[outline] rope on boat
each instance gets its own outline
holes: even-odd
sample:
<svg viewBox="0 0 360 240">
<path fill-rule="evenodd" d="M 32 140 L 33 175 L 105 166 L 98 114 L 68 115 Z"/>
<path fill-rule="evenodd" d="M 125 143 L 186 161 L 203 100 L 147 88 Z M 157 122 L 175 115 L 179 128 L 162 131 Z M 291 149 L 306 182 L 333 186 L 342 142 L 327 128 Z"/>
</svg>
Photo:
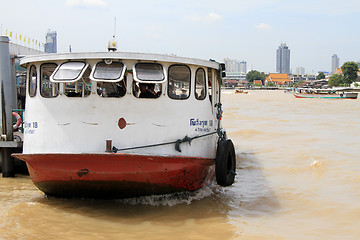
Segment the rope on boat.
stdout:
<svg viewBox="0 0 360 240">
<path fill-rule="evenodd" d="M 204 137 L 209 136 L 214 134 L 218 134 L 219 138 L 219 140 L 222 140 L 227 139 L 226 132 L 221 126 L 220 122 L 222 118 L 222 113 L 223 113 L 222 109 L 221 96 L 221 86 L 222 72 L 219 68 L 219 84 L 220 88 L 219 95 L 219 99 L 218 103 L 215 104 L 216 110 L 216 117 L 218 121 L 218 126 L 215 132 L 208 133 L 203 135 L 199 135 L 191 138 L 186 135 L 183 139 L 179 139 L 175 141 L 168 142 L 141 146 L 125 148 L 120 149 L 115 147 L 114 145 L 112 148 L 112 152 L 116 153 L 119 151 L 123 151 L 136 149 L 154 147 L 166 145 L 171 144 L 175 144 L 175 149 L 179 152 L 181 152 L 180 145 L 181 143 L 188 142 L 190 146 L 191 145 L 191 141 L 195 139 Z"/>
<path fill-rule="evenodd" d="M 204 137 L 209 136 L 214 134 L 218 134 L 218 130 L 214 132 L 208 133 L 203 135 L 199 135 L 194 137 L 190 137 L 186 136 L 182 139 L 179 139 L 175 141 L 168 142 L 155 144 L 139 146 L 135 147 L 124 148 L 120 149 L 113 146 L 112 151 L 112 152 L 116 153 L 119 151 L 123 151 L 136 149 L 153 147 L 167 145 L 171 144 L 175 144 L 175 149 L 179 152 L 181 152 L 180 145 L 181 143 L 188 142 L 190 146 L 191 145 L 191 141 L 195 139 Z"/>
</svg>

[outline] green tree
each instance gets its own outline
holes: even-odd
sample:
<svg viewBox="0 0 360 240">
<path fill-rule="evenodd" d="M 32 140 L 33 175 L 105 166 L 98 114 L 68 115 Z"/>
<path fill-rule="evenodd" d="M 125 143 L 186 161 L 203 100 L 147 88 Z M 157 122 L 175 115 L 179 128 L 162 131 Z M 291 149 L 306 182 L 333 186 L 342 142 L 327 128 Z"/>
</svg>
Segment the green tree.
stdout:
<svg viewBox="0 0 360 240">
<path fill-rule="evenodd" d="M 295 84 L 296 87 L 302 84 L 303 83 L 305 82 L 302 80 L 301 80 Z"/>
<path fill-rule="evenodd" d="M 344 77 L 343 82 L 344 83 L 349 85 L 355 81 L 358 75 L 359 68 L 357 64 L 358 63 L 353 62 L 346 62 L 342 65 L 341 69 Z"/>
<path fill-rule="evenodd" d="M 316 79 L 318 80 L 325 79 L 325 75 L 324 72 L 320 72 L 317 76 Z"/>
<path fill-rule="evenodd" d="M 329 86 L 333 87 L 336 86 L 341 86 L 339 85 L 343 84 L 344 80 L 344 77 L 340 74 L 333 74 L 330 78 L 328 82 Z"/>
<path fill-rule="evenodd" d="M 266 77 L 266 74 L 263 72 L 259 73 L 261 72 L 254 70 L 252 70 L 248 72 L 246 76 L 246 80 L 250 82 L 253 82 L 255 80 L 260 80 L 264 81 Z"/>
<path fill-rule="evenodd" d="M 266 85 L 266 87 L 276 87 L 276 84 L 273 82 L 268 82 Z"/>
</svg>

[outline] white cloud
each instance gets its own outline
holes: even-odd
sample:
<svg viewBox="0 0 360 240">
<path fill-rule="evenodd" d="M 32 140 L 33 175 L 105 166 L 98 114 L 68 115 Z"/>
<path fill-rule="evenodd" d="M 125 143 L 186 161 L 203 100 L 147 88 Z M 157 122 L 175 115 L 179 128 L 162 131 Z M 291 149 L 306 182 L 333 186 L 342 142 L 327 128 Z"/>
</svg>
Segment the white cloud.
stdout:
<svg viewBox="0 0 360 240">
<path fill-rule="evenodd" d="M 262 30 L 271 30 L 271 26 L 268 24 L 264 23 L 260 23 L 259 25 L 253 26 L 257 29 Z"/>
<path fill-rule="evenodd" d="M 200 16 L 195 14 L 193 15 L 185 16 L 183 19 L 187 21 L 193 22 L 208 23 L 213 23 L 219 21 L 220 21 L 224 18 L 221 15 L 213 13 L 209 13 L 209 14 L 204 16 Z"/>
<path fill-rule="evenodd" d="M 71 6 L 69 7 L 76 6 L 83 6 L 100 7 L 106 7 L 107 5 L 107 3 L 103 0 L 66 0 L 66 6 Z"/>
</svg>

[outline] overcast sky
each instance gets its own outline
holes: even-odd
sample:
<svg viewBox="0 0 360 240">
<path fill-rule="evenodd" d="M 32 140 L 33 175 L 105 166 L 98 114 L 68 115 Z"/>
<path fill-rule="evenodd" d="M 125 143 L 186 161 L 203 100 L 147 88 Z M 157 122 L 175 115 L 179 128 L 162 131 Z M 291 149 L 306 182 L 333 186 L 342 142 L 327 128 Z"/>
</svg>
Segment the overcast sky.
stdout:
<svg viewBox="0 0 360 240">
<path fill-rule="evenodd" d="M 340 65 L 347 61 L 360 61 L 360 0 L 344 0 L 340 1 L 330 0 L 204 0 L 134 0 L 130 1 L 102 0 L 20 0 L 14 1 L 0 0 L 0 22 L 3 36 L 8 31 L 45 42 L 45 36 L 48 29 L 55 30 L 58 35 L 58 52 L 68 52 L 71 44 L 73 52 L 96 51 L 106 51 L 107 43 L 112 37 L 114 30 L 114 20 L 116 16 L 116 36 L 118 44 L 118 51 L 159 53 L 204 59 L 214 59 L 222 62 L 224 58 L 228 58 L 247 61 L 248 70 L 254 69 L 259 71 L 276 72 L 276 51 L 279 45 L 284 42 L 289 46 L 291 53 L 291 68 L 293 72 L 299 67 L 304 67 L 307 74 L 321 71 L 331 71 L 331 56 L 336 53 L 340 59 Z"/>
</svg>

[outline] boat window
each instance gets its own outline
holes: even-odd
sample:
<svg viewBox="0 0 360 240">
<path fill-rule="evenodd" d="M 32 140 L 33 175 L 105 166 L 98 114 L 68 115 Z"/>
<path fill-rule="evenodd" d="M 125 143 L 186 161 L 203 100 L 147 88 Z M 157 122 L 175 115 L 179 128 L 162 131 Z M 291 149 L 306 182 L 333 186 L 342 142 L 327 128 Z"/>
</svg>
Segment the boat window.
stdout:
<svg viewBox="0 0 360 240">
<path fill-rule="evenodd" d="M 199 68 L 196 72 L 195 81 L 195 95 L 196 99 L 201 100 L 205 99 L 206 95 L 206 83 L 205 72 L 203 68 Z"/>
<path fill-rule="evenodd" d="M 160 83 L 145 83 L 141 82 L 133 81 L 133 93 L 135 97 L 140 98 L 159 98 L 162 92 L 162 84 Z"/>
<path fill-rule="evenodd" d="M 91 91 L 91 82 L 89 77 L 90 73 L 90 69 L 89 71 L 88 68 L 82 76 L 81 79 L 75 82 L 69 82 L 63 83 L 64 85 L 64 94 L 68 97 L 85 97 L 90 95 Z"/>
<path fill-rule="evenodd" d="M 209 99 L 211 103 L 212 101 L 212 88 L 213 76 L 213 72 L 211 68 L 208 68 L 208 89 Z"/>
<path fill-rule="evenodd" d="M 115 82 L 107 82 L 101 81 L 103 82 L 97 82 L 97 92 L 99 96 L 103 97 L 107 97 L 118 98 L 123 97 L 126 93 L 126 88 L 125 79 L 123 79 L 123 80 Z"/>
<path fill-rule="evenodd" d="M 30 97 L 34 97 L 36 95 L 37 85 L 37 71 L 35 66 L 33 65 L 32 65 L 29 70 L 29 95 Z"/>
<path fill-rule="evenodd" d="M 165 76 L 164 69 L 162 65 L 157 63 L 138 63 L 136 64 L 135 64 L 133 69 L 134 75 L 134 79 L 139 82 L 148 83 L 162 83 L 166 81 Z"/>
<path fill-rule="evenodd" d="M 77 81 L 81 78 L 88 66 L 88 63 L 82 62 L 65 62 L 58 66 L 51 77 L 51 81 L 56 82 L 73 82 Z"/>
<path fill-rule="evenodd" d="M 189 67 L 185 65 L 173 65 L 169 67 L 168 74 L 168 96 L 173 99 L 187 99 L 189 96 L 190 92 L 190 88 L 191 72 Z"/>
<path fill-rule="evenodd" d="M 107 60 L 107 61 L 100 62 L 96 64 L 96 65 L 91 73 L 90 78 L 95 81 L 112 82 L 117 82 L 121 80 L 124 76 L 125 71 L 126 67 L 122 62 L 116 61 Z"/>
<path fill-rule="evenodd" d="M 56 68 L 57 66 L 57 64 L 53 63 L 44 63 L 46 64 L 42 64 L 40 68 L 40 77 L 41 75 L 40 82 L 40 93 L 42 97 L 49 98 L 56 97 L 58 94 L 58 84 L 50 81 L 50 77 Z"/>
</svg>

